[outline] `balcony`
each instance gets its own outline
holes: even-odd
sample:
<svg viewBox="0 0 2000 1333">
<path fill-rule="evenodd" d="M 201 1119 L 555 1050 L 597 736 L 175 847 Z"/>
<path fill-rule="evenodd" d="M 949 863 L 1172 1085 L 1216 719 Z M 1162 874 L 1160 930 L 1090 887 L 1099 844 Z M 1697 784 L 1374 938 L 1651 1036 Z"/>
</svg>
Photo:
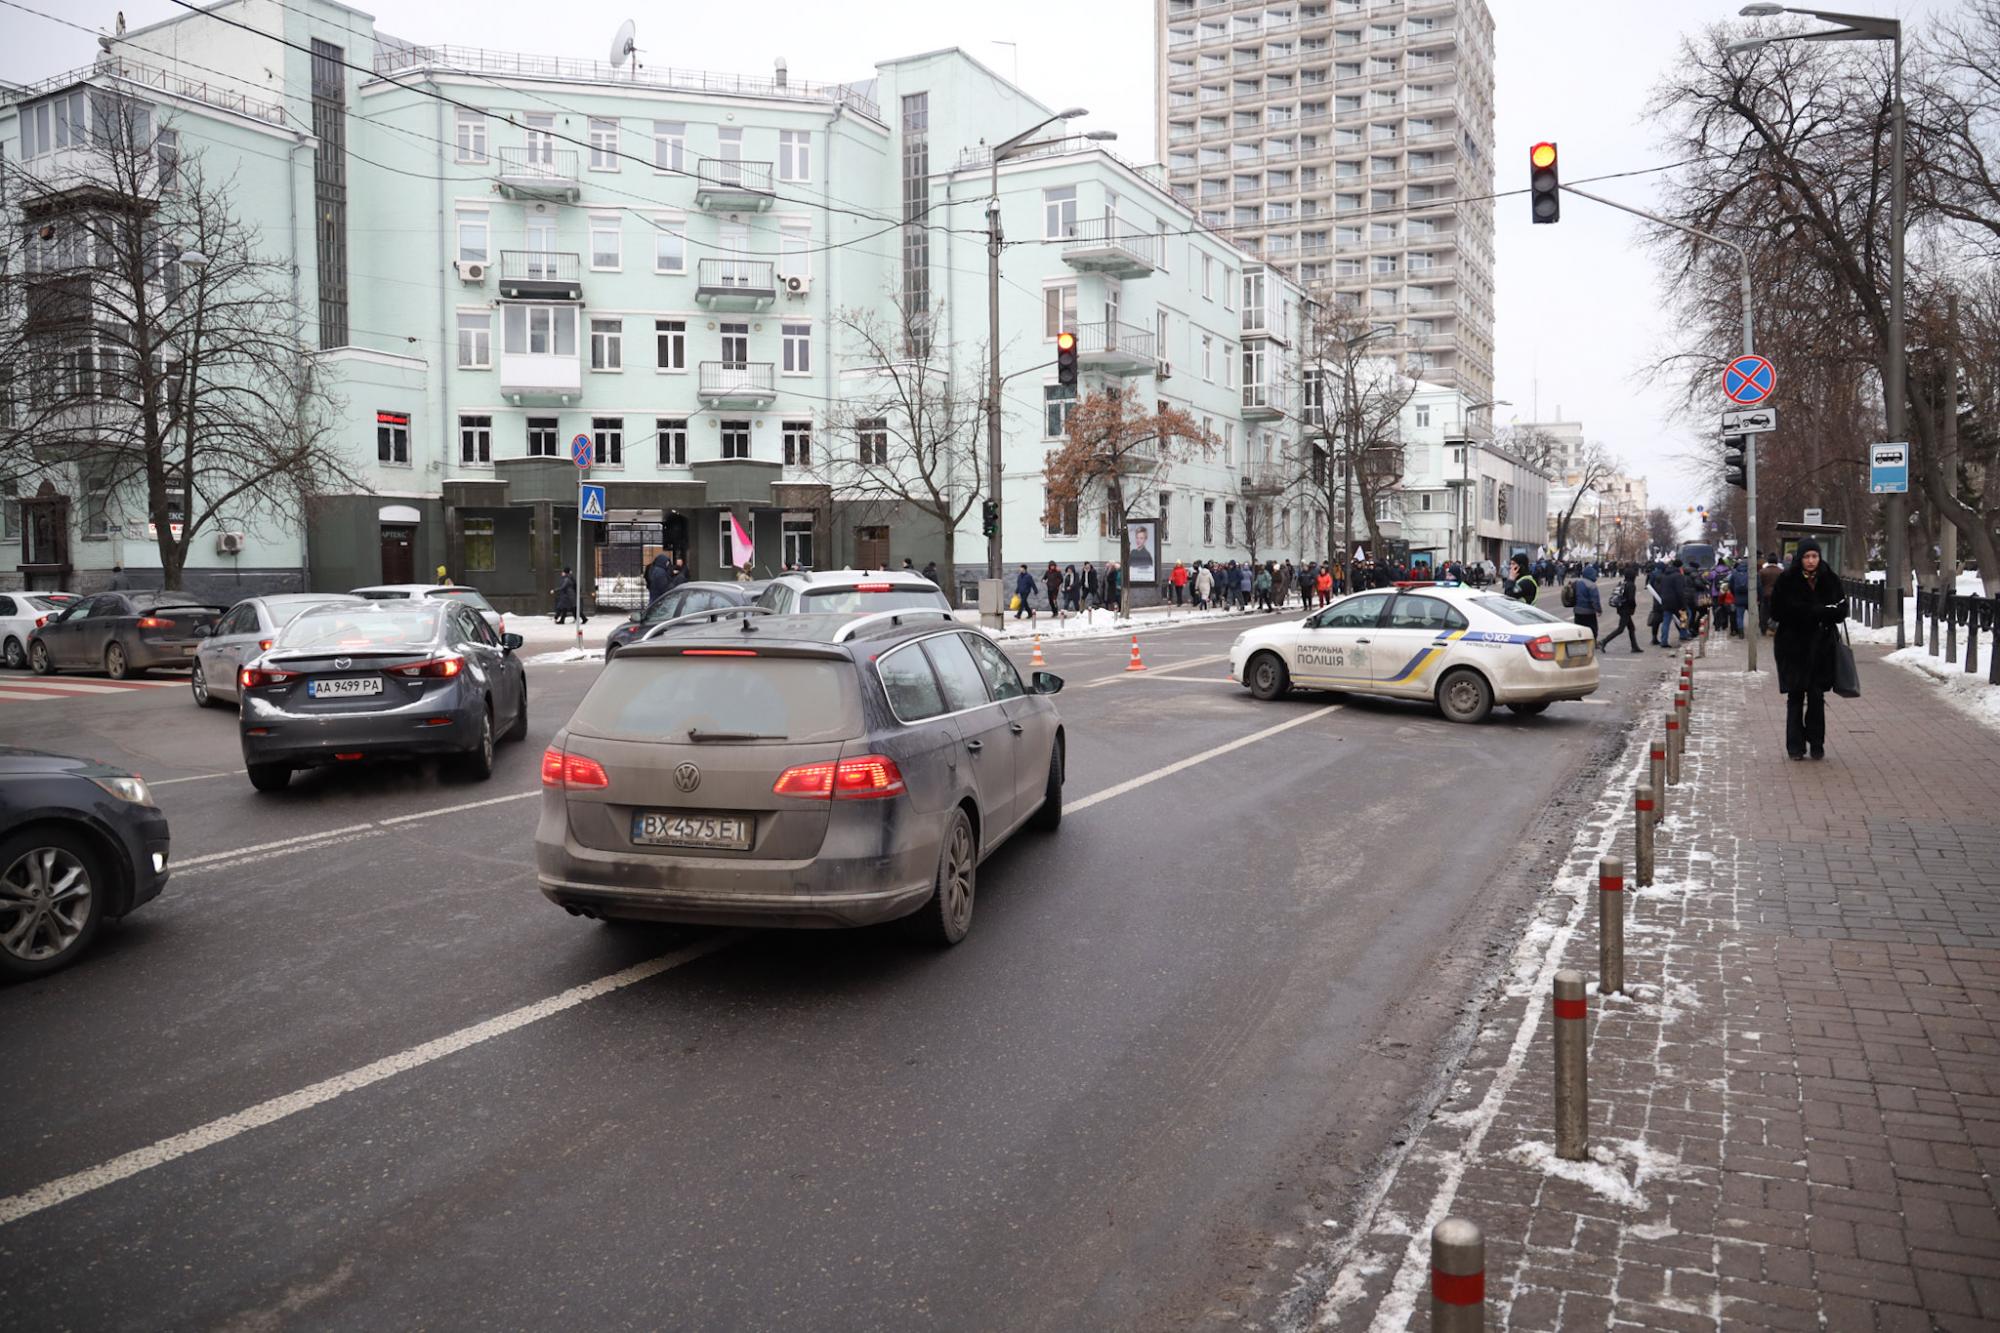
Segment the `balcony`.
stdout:
<svg viewBox="0 0 2000 1333">
<path fill-rule="evenodd" d="M 536 145 L 522 148 L 499 148 L 496 159 L 496 182 L 503 195 L 511 198 L 573 202 L 580 194 L 579 158 L 576 150 Z"/>
<path fill-rule="evenodd" d="M 706 307 L 719 310 L 760 310 L 768 308 L 776 298 L 775 266 L 773 262 L 723 259 L 700 259 L 697 266 L 697 300 Z"/>
<path fill-rule="evenodd" d="M 1242 495 L 1254 499 L 1274 498 L 1286 493 L 1294 480 L 1293 476 L 1275 462 L 1264 461 L 1248 466 L 1240 479 L 1240 487 Z"/>
<path fill-rule="evenodd" d="M 754 409 L 768 406 L 776 397 L 774 364 L 766 362 L 742 362 L 702 361 L 698 369 L 697 397 L 707 407 Z"/>
<path fill-rule="evenodd" d="M 529 400 L 544 401 L 554 399 L 566 404 L 574 401 L 581 395 L 581 358 L 577 354 L 527 353 L 503 353 L 500 357 L 501 393 L 514 401 Z"/>
<path fill-rule="evenodd" d="M 1158 366 L 1155 335 L 1152 331 L 1119 322 L 1101 322 L 1082 325 L 1078 331 L 1079 364 L 1083 368 L 1114 376 L 1155 374 Z"/>
<path fill-rule="evenodd" d="M 1158 238 L 1152 235 L 1131 230 L 1123 226 L 1114 218 L 1085 221 L 1077 225 L 1063 244 L 1063 259 L 1072 269 L 1121 277 L 1144 277 L 1157 268 Z"/>
<path fill-rule="evenodd" d="M 569 252 L 505 250 L 500 252 L 499 277 L 499 292 L 502 298 L 577 301 L 582 300 L 580 254 Z"/>
<path fill-rule="evenodd" d="M 1287 345 L 1290 340 L 1290 332 L 1284 325 L 1282 308 L 1277 302 L 1268 300 L 1264 305 L 1245 305 L 1241 312 L 1241 336 L 1246 342 L 1255 339 L 1268 339 Z M 1268 258 L 1274 262 L 1285 262 L 1296 253 L 1303 253 L 1304 246 L 1294 250 L 1289 247 L 1281 249 L 1274 245 L 1269 251 Z"/>
<path fill-rule="evenodd" d="M 774 204 L 773 169 L 772 163 L 729 159 L 702 158 L 697 160 L 695 202 L 697 207 L 729 211 L 766 211 Z"/>
<path fill-rule="evenodd" d="M 1241 390 L 1243 419 L 1253 421 L 1265 421 L 1280 420 L 1288 415 L 1288 395 L 1284 384 L 1245 384 Z"/>
</svg>

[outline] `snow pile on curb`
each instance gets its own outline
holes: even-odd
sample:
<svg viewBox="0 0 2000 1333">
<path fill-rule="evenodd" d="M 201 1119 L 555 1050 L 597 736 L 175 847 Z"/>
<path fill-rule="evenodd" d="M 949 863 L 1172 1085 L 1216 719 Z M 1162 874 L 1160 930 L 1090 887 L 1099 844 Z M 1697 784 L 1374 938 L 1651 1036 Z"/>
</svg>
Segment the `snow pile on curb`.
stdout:
<svg viewBox="0 0 2000 1333">
<path fill-rule="evenodd" d="M 1885 661 L 1930 677 L 1938 681 L 1946 699 L 1956 707 L 1989 726 L 2000 729 L 2000 686 L 1989 684 L 1986 672 L 1966 673 L 1960 663 L 1953 663 L 1941 656 L 1932 658 L 1926 648 L 1913 645 L 1888 655 Z M 1982 647 L 1982 653 L 1991 651 L 1994 645 L 1989 639 Z"/>
<path fill-rule="evenodd" d="M 523 658 L 523 663 L 528 666 L 587 661 L 603 661 L 603 649 L 570 649 L 544 652 Z"/>
<path fill-rule="evenodd" d="M 1580 1162 L 1558 1159 L 1550 1143 L 1539 1141 L 1522 1142 L 1507 1150 L 1505 1156 L 1516 1163 L 1583 1186 L 1614 1204 L 1640 1212 L 1648 1207 L 1642 1188 L 1651 1181 L 1676 1178 L 1681 1164 L 1679 1158 L 1652 1148 L 1641 1140 L 1623 1140 L 1611 1145 L 1597 1144 L 1588 1148 L 1588 1160 Z M 1628 1180 L 1622 1160 L 1629 1159 L 1633 1167 Z"/>
</svg>

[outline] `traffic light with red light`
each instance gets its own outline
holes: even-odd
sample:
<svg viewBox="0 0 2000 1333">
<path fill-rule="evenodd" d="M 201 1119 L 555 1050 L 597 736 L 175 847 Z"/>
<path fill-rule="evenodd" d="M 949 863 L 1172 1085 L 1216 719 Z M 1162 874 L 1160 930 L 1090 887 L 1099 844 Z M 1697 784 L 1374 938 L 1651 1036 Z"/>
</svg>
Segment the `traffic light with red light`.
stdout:
<svg viewBox="0 0 2000 1333">
<path fill-rule="evenodd" d="M 1076 333 L 1064 330 L 1057 336 L 1057 364 L 1059 385 L 1074 386 L 1078 383 L 1078 358 Z"/>
<path fill-rule="evenodd" d="M 1536 143 L 1530 150 L 1532 221 L 1537 224 L 1551 224 L 1560 220 L 1560 191 L 1557 147 L 1553 142 Z"/>
</svg>

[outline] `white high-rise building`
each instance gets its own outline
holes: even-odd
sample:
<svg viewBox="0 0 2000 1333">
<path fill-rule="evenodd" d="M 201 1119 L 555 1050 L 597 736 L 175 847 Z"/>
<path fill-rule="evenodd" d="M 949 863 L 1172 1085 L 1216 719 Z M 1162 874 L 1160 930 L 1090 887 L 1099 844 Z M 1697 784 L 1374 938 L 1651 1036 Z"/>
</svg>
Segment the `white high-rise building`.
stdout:
<svg viewBox="0 0 2000 1333">
<path fill-rule="evenodd" d="M 1173 192 L 1206 222 L 1315 292 L 1356 302 L 1399 330 L 1406 369 L 1424 381 L 1452 386 L 1479 400 L 1493 396 L 1494 226 L 1490 194 L 1493 187 L 1494 25 L 1484 0 L 1156 0 L 1157 143 Z"/>
</svg>

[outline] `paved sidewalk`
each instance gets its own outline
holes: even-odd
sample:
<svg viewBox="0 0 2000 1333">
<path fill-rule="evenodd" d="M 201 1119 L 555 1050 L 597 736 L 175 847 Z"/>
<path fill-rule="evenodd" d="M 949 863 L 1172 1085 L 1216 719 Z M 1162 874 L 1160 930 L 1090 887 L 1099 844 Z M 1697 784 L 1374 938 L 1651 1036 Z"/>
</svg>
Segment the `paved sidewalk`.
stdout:
<svg viewBox="0 0 2000 1333">
<path fill-rule="evenodd" d="M 1595 857 L 1604 850 L 1631 858 L 1633 750 L 1516 955 L 1511 980 L 1490 1003 L 1464 1070 L 1400 1163 L 1361 1231 L 1324 1255 L 1326 1293 L 1305 1323 L 1343 1329 L 1428 1328 L 1429 1226 L 1446 1214 L 1475 1220 L 1486 1232 L 1489 1329 L 2000 1329 L 2000 803 L 2000 734 L 1938 698 L 1934 686 L 1858 644 L 1864 697 L 1830 701 L 1827 760 L 1791 763 L 1782 754 L 1783 701 L 1770 674 L 1744 675 L 1741 645 L 1723 642 L 1699 663 L 1688 765 L 1661 827 L 1657 886 L 1628 897 L 1627 997 L 1596 997 Z M 1591 1163 L 1554 1162 L 1549 979 L 1564 965 L 1590 976 Z"/>
</svg>

